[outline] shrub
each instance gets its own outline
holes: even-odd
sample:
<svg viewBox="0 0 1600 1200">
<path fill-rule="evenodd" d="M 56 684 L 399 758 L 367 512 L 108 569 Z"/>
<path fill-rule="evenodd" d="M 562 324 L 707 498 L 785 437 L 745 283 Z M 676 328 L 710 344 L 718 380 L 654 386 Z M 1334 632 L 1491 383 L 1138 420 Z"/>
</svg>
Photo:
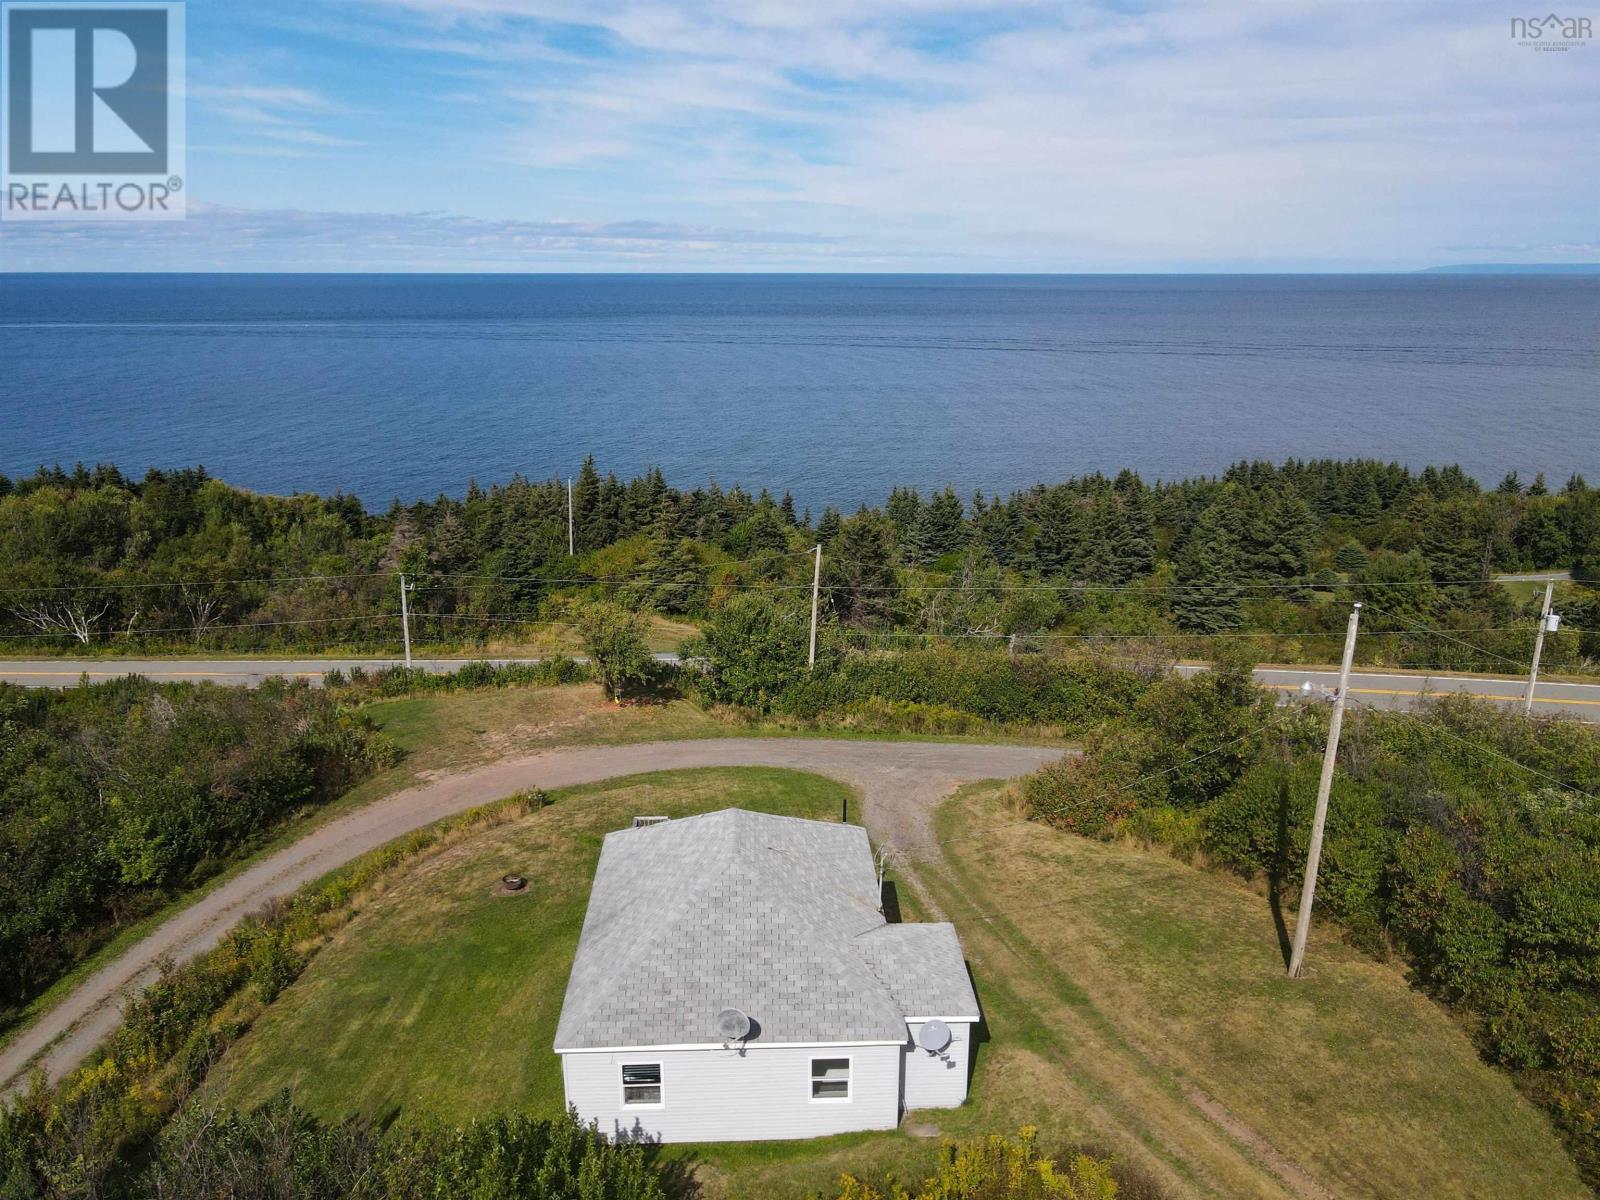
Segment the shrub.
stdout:
<svg viewBox="0 0 1600 1200">
<path fill-rule="evenodd" d="M 808 614 L 793 606 L 781 605 L 760 594 L 747 592 L 739 595 L 719 609 L 699 637 L 683 647 L 682 653 L 699 669 L 695 686 L 703 697 L 712 702 L 740 706 L 764 713 L 772 710 L 783 696 L 805 679 L 809 646 Z"/>
<path fill-rule="evenodd" d="M 1054 725 L 1078 731 L 1132 706 L 1149 686 L 1136 675 L 1097 659 L 1027 655 L 1014 658 L 1001 651 L 931 649 L 893 653 L 853 653 L 800 678 L 787 689 L 776 705 L 780 711 L 804 718 L 817 718 L 865 699 L 933 705 L 964 712 L 999 725 Z"/>
<path fill-rule="evenodd" d="M 340 1197 L 344 1200 L 389 1200 L 401 1197 L 514 1197 L 518 1200 L 664 1200 L 665 1192 L 644 1146 L 610 1142 L 570 1113 L 548 1121 L 519 1113 L 488 1118 L 457 1127 L 439 1125 L 391 1130 L 387 1135 L 361 1118 L 330 1125 L 298 1107 L 286 1093 L 245 1114 L 190 1105 L 177 1116 L 157 1144 L 135 1195 L 171 1200 L 210 1200 L 221 1195 L 241 1200 L 310 1196 Z"/>
<path fill-rule="evenodd" d="M 881 1187 L 847 1174 L 842 1177 L 835 1200 L 1113 1200 L 1119 1190 L 1111 1161 L 1079 1153 L 1063 1168 L 1038 1152 L 1034 1127 L 1023 1127 L 1016 1138 L 995 1135 L 959 1143 L 947 1141 L 942 1145 L 938 1172 L 913 1192 L 889 1179 Z"/>
<path fill-rule="evenodd" d="M 610 602 L 592 602 L 579 609 L 576 622 L 587 653 L 608 699 L 619 700 L 626 689 L 649 681 L 654 662 L 644 639 L 644 621 L 638 615 Z"/>
<path fill-rule="evenodd" d="M 1589 800 L 1600 781 L 1600 730 L 1568 720 L 1528 720 L 1464 698 L 1448 698 L 1417 714 L 1350 713 L 1330 797 L 1318 886 L 1318 914 L 1338 918 L 1357 943 L 1376 952 L 1397 948 L 1408 958 L 1418 982 L 1442 1000 L 1465 1009 L 1486 1057 L 1512 1068 L 1521 1087 L 1555 1117 L 1587 1182 L 1600 1182 L 1600 960 L 1600 813 Z M 1116 824 L 1190 854 L 1195 826 L 1182 816 L 1196 814 L 1201 845 L 1209 857 L 1249 876 L 1264 872 L 1280 894 L 1291 899 L 1300 887 L 1321 763 L 1321 711 L 1281 712 L 1271 742 L 1222 771 L 1207 770 L 1176 786 L 1204 739 L 1191 734 L 1200 713 L 1220 711 L 1217 734 L 1229 729 L 1238 706 L 1215 706 L 1225 683 L 1195 696 L 1192 683 L 1154 687 L 1131 717 L 1090 734 L 1086 760 L 1052 765 L 1024 782 L 1032 815 L 1077 832 L 1099 835 Z"/>
<path fill-rule="evenodd" d="M 0 963 L 0 1021 L 117 929 L 214 873 L 299 809 L 327 801 L 362 776 L 397 759 L 397 747 L 324 693 L 300 683 L 272 682 L 253 690 L 186 684 L 157 684 L 133 678 L 34 696 L 0 683 Z"/>
</svg>

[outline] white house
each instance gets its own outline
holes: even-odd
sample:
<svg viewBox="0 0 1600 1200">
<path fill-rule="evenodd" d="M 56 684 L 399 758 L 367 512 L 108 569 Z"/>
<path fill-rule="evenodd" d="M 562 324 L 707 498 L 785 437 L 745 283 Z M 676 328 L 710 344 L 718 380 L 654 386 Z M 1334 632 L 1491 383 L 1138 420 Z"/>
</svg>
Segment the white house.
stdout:
<svg viewBox="0 0 1600 1200">
<path fill-rule="evenodd" d="M 610 833 L 603 846 L 556 1036 L 567 1102 L 607 1133 L 669 1142 L 786 1139 L 896 1126 L 904 1109 L 959 1106 L 966 1096 L 973 1028 L 980 1014 L 954 929 L 950 924 L 887 924 L 881 910 L 880 889 L 867 836 L 863 828 L 729 809 Z"/>
</svg>

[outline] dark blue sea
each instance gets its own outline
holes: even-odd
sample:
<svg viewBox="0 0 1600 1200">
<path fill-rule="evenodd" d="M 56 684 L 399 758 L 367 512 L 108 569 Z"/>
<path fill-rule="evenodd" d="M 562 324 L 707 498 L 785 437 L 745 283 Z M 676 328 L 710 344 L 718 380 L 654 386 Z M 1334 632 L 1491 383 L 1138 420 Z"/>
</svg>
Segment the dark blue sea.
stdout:
<svg viewBox="0 0 1600 1200">
<path fill-rule="evenodd" d="M 111 461 L 130 471 L 200 463 L 233 483 L 269 492 L 353 490 L 371 507 L 510 477 L 569 475 L 587 453 L 622 474 L 657 464 L 674 484 L 766 485 L 812 507 L 881 500 L 894 483 L 1001 491 L 1079 473 L 1132 466 L 1151 479 L 1215 472 L 1241 457 L 1374 456 L 1417 464 L 1455 461 L 1492 486 L 1509 468 L 1562 481 L 1575 469 L 1600 479 L 1600 277 L 1494 276 L 237 276 L 0 276 L 0 473 L 25 473 L 40 464 Z"/>
</svg>

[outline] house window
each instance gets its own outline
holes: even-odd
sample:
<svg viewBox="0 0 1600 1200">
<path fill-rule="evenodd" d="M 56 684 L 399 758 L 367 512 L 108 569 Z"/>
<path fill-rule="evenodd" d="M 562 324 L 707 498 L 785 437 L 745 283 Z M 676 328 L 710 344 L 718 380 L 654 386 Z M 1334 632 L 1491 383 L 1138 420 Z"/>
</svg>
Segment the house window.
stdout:
<svg viewBox="0 0 1600 1200">
<path fill-rule="evenodd" d="M 813 1100 L 849 1100 L 851 1061 L 847 1058 L 812 1058 L 811 1063 L 811 1096 Z"/>
<path fill-rule="evenodd" d="M 659 1106 L 662 1102 L 662 1086 L 661 1063 L 625 1064 L 621 1067 L 624 1106 Z"/>
</svg>

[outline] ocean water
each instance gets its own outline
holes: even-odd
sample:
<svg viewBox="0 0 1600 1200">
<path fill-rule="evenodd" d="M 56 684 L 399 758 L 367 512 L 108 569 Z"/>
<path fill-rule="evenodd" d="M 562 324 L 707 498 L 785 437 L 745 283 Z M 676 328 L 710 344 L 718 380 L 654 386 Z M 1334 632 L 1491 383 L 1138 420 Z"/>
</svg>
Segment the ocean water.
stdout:
<svg viewBox="0 0 1600 1200">
<path fill-rule="evenodd" d="M 1600 479 L 1600 276 L 478 276 L 0 275 L 0 472 L 20 474 L 40 464 L 111 461 L 132 472 L 199 463 L 233 483 L 266 491 L 354 491 L 371 507 L 507 478 L 571 474 L 587 453 L 623 475 L 656 464 L 680 487 L 707 481 L 792 491 L 802 505 L 876 503 L 897 483 L 999 492 L 1084 472 L 1133 466 L 1151 480 L 1215 472 L 1241 457 L 1377 456 L 1416 464 L 1457 462 L 1491 486 L 1509 468 L 1561 482 L 1575 469 Z"/>
</svg>

